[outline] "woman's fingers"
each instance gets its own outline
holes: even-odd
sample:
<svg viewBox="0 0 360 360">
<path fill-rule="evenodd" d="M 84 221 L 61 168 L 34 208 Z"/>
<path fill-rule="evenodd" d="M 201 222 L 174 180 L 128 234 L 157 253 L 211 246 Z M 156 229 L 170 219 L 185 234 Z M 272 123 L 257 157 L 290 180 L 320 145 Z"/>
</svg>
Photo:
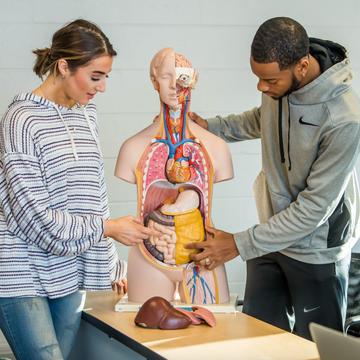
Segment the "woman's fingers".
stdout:
<svg viewBox="0 0 360 360">
<path fill-rule="evenodd" d="M 127 283 L 127 279 L 125 277 L 125 279 L 114 281 L 112 283 L 112 290 L 116 292 L 118 295 L 123 296 L 127 293 L 128 287 Z"/>
</svg>

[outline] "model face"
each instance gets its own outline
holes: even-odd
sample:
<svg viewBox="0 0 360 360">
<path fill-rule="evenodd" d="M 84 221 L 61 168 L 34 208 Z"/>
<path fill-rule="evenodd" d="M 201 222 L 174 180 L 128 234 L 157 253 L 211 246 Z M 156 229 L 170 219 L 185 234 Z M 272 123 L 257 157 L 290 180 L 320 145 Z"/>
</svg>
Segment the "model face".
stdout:
<svg viewBox="0 0 360 360">
<path fill-rule="evenodd" d="M 158 70 L 156 79 L 159 85 L 159 91 L 160 99 L 167 105 L 171 108 L 176 108 L 178 105 L 178 100 L 176 84 L 175 58 L 175 53 L 170 53 L 165 56 L 163 60 L 161 65 Z"/>
<path fill-rule="evenodd" d="M 274 99 L 278 99 L 298 89 L 300 85 L 300 81 L 297 76 L 296 71 L 294 67 L 288 69 L 280 70 L 279 66 L 277 62 L 267 63 L 258 63 L 251 59 L 250 63 L 252 71 L 258 78 L 257 89 L 266 95 L 270 96 Z"/>
<path fill-rule="evenodd" d="M 74 102 L 82 105 L 86 105 L 95 96 L 97 92 L 104 92 L 106 88 L 106 80 L 111 71 L 113 59 L 110 55 L 104 55 L 91 61 L 85 66 L 77 68 L 76 70 L 65 77 L 64 84 L 64 89 L 66 96 Z"/>
</svg>

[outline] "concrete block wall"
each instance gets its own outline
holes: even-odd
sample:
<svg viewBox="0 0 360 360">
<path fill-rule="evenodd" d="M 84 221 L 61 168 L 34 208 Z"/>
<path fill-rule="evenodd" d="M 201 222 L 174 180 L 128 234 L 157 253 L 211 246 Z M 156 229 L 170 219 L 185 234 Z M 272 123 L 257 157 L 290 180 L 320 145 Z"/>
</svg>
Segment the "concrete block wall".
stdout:
<svg viewBox="0 0 360 360">
<path fill-rule="evenodd" d="M 0 81 L 1 85 L 0 114 L 4 112 L 12 97 L 18 92 L 31 90 L 40 83 L 31 70 L 34 60 L 31 49 L 48 46 L 53 32 L 65 23 L 80 17 L 96 22 L 108 36 L 118 52 L 108 84 L 106 93 L 98 95 L 95 101 L 98 105 L 101 141 L 105 158 L 107 180 L 112 217 L 135 213 L 136 205 L 135 186 L 116 179 L 112 174 L 118 150 L 124 140 L 149 124 L 157 112 L 159 105 L 158 98 L 149 81 L 148 68 L 151 58 L 159 49 L 169 46 L 190 58 L 201 74 L 197 88 L 193 93 L 192 109 L 205 117 L 244 111 L 260 103 L 260 95 L 256 89 L 256 79 L 249 68 L 249 52 L 251 41 L 259 25 L 266 19 L 276 16 L 289 16 L 296 19 L 305 26 L 310 36 L 330 39 L 348 47 L 354 70 L 354 86 L 360 94 L 360 50 L 358 43 L 360 32 L 359 18 L 360 4 L 357 0 L 334 1 L 329 0 L 293 2 L 277 0 L 271 2 L 243 0 L 184 0 L 180 2 L 165 0 L 110 0 L 106 1 L 92 0 L 64 1 L 42 0 L 2 0 L 0 15 Z M 231 232 L 243 230 L 257 222 L 257 218 L 252 191 L 252 183 L 261 166 L 259 140 L 230 145 L 235 169 L 235 179 L 215 185 L 213 203 L 213 219 L 216 226 Z M 227 268 L 231 291 L 243 294 L 245 277 L 245 265 L 239 258 L 227 264 Z M 127 248 L 119 245 L 120 256 L 127 257 Z"/>
</svg>

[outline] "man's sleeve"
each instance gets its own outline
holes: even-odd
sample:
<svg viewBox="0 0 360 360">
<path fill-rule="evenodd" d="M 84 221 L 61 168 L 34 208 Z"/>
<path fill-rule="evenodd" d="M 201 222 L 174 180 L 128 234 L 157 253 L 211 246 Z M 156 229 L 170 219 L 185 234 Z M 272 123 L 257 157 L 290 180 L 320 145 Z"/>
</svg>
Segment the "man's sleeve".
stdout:
<svg viewBox="0 0 360 360">
<path fill-rule="evenodd" d="M 260 117 L 260 107 L 250 110 L 242 113 L 238 115 L 229 115 L 225 117 L 217 116 L 215 118 L 207 119 L 208 123 L 208 130 L 228 142 L 233 142 L 252 139 L 260 138 L 261 134 Z"/>
<path fill-rule="evenodd" d="M 294 244 L 310 234 L 319 226 L 326 222 L 335 209 L 344 193 L 355 166 L 359 151 L 360 127 L 358 123 L 346 123 L 332 129 L 325 134 L 319 146 L 319 154 L 312 167 L 306 182 L 307 186 L 288 207 L 270 218 L 267 222 L 253 226 L 245 231 L 234 234 L 235 239 L 240 255 L 245 261 L 271 252 L 280 251 Z"/>
</svg>

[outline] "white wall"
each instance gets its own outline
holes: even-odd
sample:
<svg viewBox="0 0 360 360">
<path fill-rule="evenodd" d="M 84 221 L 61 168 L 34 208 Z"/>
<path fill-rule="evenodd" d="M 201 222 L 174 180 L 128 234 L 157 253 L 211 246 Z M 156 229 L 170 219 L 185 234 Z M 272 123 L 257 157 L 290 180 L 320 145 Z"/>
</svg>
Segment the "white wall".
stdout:
<svg viewBox="0 0 360 360">
<path fill-rule="evenodd" d="M 65 23 L 80 17 L 96 22 L 109 37 L 118 53 L 108 84 L 107 93 L 97 96 L 102 145 L 106 163 L 106 172 L 112 215 L 119 216 L 135 212 L 135 186 L 120 181 L 113 176 L 114 163 L 120 144 L 128 137 L 147 125 L 157 112 L 159 103 L 148 77 L 148 65 L 155 52 L 164 47 L 169 46 L 189 57 L 200 72 L 198 87 L 193 93 L 192 109 L 205 116 L 242 111 L 259 104 L 260 95 L 256 90 L 256 79 L 251 73 L 248 62 L 251 40 L 258 26 L 268 18 L 276 16 L 289 16 L 296 19 L 305 26 L 310 36 L 326 38 L 339 42 L 348 48 L 355 73 L 354 85 L 360 94 L 360 49 L 358 44 L 360 32 L 360 3 L 356 0 L 289 1 L 187 0 L 178 1 L 164 0 L 76 0 L 51 1 L 47 0 L 2 0 L 0 14 L 0 81 L 1 85 L 0 114 L 4 112 L 8 103 L 16 93 L 32 89 L 40 83 L 31 70 L 34 59 L 31 49 L 48 46 L 53 32 Z M 252 182 L 260 167 L 260 148 L 257 140 L 247 143 L 231 145 L 236 175 L 235 180 L 215 185 L 213 219 L 217 227 L 233 232 L 244 229 L 257 222 L 257 218 L 251 188 Z M 238 259 L 227 264 L 231 290 L 242 294 L 245 277 L 244 264 Z M 120 247 L 120 253 L 124 258 L 127 252 L 125 247 Z"/>
</svg>

